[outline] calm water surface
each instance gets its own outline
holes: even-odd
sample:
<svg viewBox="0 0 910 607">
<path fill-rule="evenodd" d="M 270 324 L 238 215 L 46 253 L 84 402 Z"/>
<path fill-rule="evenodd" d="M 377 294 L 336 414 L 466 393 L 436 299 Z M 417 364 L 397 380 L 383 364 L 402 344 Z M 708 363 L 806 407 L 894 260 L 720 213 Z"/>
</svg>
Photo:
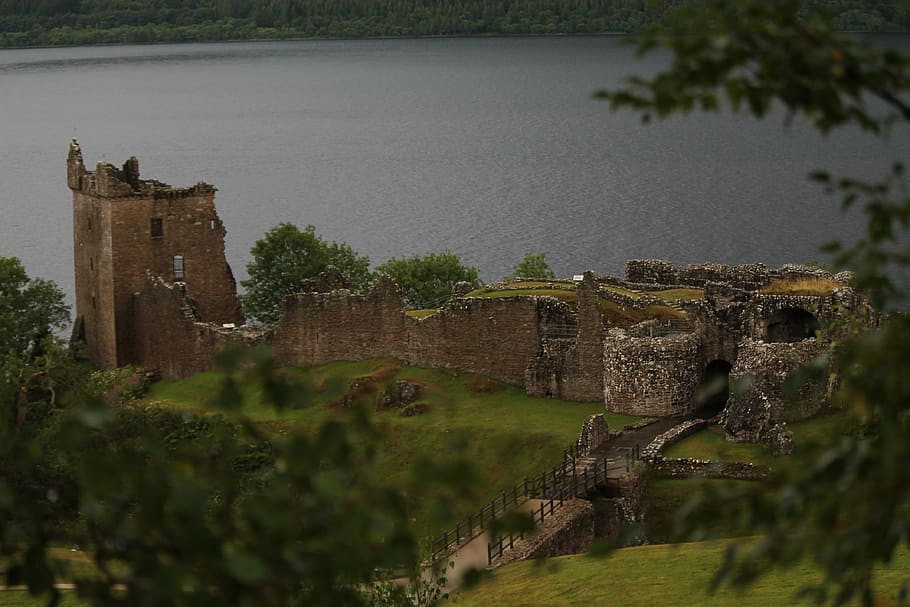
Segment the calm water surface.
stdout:
<svg viewBox="0 0 910 607">
<path fill-rule="evenodd" d="M 251 245 L 270 227 L 281 221 L 315 225 L 324 238 L 343 240 L 378 263 L 390 258 L 451 248 L 489 280 L 500 278 L 527 251 L 546 251 L 556 273 L 566 276 L 586 269 L 619 274 L 626 258 L 659 257 L 681 264 L 701 261 L 781 263 L 819 259 L 818 244 L 858 233 L 859 219 L 839 215 L 836 201 L 805 180 L 805 174 L 822 166 L 847 175 L 879 176 L 890 160 L 910 157 L 908 131 L 895 131 L 885 144 L 850 130 L 823 139 L 798 122 L 786 127 L 781 115 L 761 123 L 743 117 L 694 115 L 644 127 L 632 112 L 614 112 L 590 96 L 594 88 L 617 85 L 625 75 L 656 70 L 663 58 L 640 60 L 616 38 L 465 39 L 277 42 L 0 51 L 0 256 L 19 255 L 31 274 L 52 279 L 72 293 L 71 198 L 65 184 L 65 157 L 69 140 L 77 135 L 89 166 L 102 159 L 118 164 L 131 155 L 139 156 L 142 175 L 182 186 L 205 180 L 220 188 L 215 202 L 228 228 L 227 254 L 238 278 L 244 278 Z M 907 38 L 892 38 L 887 42 L 910 50 Z"/>
</svg>

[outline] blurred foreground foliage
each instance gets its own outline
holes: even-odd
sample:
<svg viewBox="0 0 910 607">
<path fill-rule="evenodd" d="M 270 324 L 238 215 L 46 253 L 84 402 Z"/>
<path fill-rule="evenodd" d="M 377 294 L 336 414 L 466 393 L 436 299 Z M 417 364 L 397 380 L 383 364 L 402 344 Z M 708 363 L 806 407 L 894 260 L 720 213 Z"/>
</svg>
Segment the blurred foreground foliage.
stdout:
<svg viewBox="0 0 910 607">
<path fill-rule="evenodd" d="M 27 424 L 17 427 L 7 406 L 0 428 L 0 568 L 8 585 L 26 584 L 31 593 L 47 597 L 49 606 L 60 600 L 56 582 L 74 582 L 79 598 L 92 605 L 342 605 L 413 604 L 417 595 L 407 596 L 407 586 L 381 585 L 383 593 L 368 592 L 375 582 L 393 575 L 418 580 L 420 551 L 409 528 L 405 492 L 429 491 L 437 477 L 457 487 L 459 473 L 428 462 L 416 467 L 410 486 L 393 488 L 372 473 L 379 433 L 365 411 L 352 410 L 342 421 L 330 418 L 317 427 L 273 433 L 239 413 L 240 385 L 258 384 L 264 405 L 283 409 L 307 405 L 311 391 L 307 385 L 277 372 L 270 354 L 260 351 L 222 353 L 216 363 L 223 376 L 212 403 L 221 413 L 198 415 L 147 406 L 133 398 L 143 378 L 127 373 L 96 372 L 78 399 L 64 407 L 34 405 Z M 54 557 L 60 546 L 72 546 L 90 559 L 90 568 Z"/>
</svg>

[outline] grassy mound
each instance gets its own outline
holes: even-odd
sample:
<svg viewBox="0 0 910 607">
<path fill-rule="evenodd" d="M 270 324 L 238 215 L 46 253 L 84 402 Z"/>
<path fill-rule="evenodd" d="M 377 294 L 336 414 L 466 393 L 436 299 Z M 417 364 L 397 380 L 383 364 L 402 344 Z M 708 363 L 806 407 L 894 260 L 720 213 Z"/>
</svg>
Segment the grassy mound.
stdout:
<svg viewBox="0 0 910 607">
<path fill-rule="evenodd" d="M 606 299 L 601 299 L 600 303 L 604 319 L 611 326 L 628 327 L 646 320 L 656 319 L 662 322 L 686 319 L 685 313 L 678 309 L 658 304 L 650 305 L 643 309 L 625 307 Z M 524 296 L 553 297 L 573 307 L 577 307 L 577 295 L 574 290 L 549 288 L 552 283 L 536 283 L 523 282 L 514 284 L 523 286 L 522 288 L 478 289 L 465 296 L 471 298 L 498 298 Z M 675 295 L 668 291 L 656 292 L 652 294 L 664 293 L 663 300 L 672 301 L 694 297 L 691 293 L 681 293 L 685 292 L 701 293 L 699 290 L 675 290 Z M 619 287 L 600 287 L 634 299 L 639 299 L 643 294 Z"/>
<path fill-rule="evenodd" d="M 459 518 L 473 512 L 484 502 L 528 476 L 534 476 L 558 462 L 564 448 L 577 439 L 583 420 L 591 414 L 603 412 L 603 404 L 530 398 L 520 389 L 475 374 L 409 367 L 398 361 L 380 359 L 363 362 L 338 362 L 312 369 L 289 369 L 284 372 L 307 379 L 313 391 L 309 406 L 280 413 L 260 405 L 260 394 L 250 387 L 245 388 L 240 410 L 273 432 L 283 432 L 291 426 L 313 428 L 328 418 L 344 419 L 355 405 L 368 409 L 381 430 L 378 474 L 392 483 L 404 483 L 416 463 L 423 459 L 453 461 L 464 459 L 474 463 L 474 494 L 447 503 Z M 160 406 L 206 411 L 219 379 L 216 373 L 203 373 L 181 381 L 156 383 L 145 399 Z M 419 386 L 417 401 L 426 412 L 405 418 L 399 408 L 376 410 L 385 389 L 399 379 Z M 414 503 L 414 523 L 420 537 L 430 538 L 456 521 L 449 516 L 438 520 L 433 515 L 439 503 Z M 607 414 L 609 426 L 616 429 L 638 418 Z"/>
<path fill-rule="evenodd" d="M 844 287 L 841 283 L 836 282 L 832 280 L 820 278 L 806 278 L 795 280 L 774 280 L 760 291 L 761 294 L 779 295 L 825 296 L 831 294 L 834 289 Z"/>
</svg>

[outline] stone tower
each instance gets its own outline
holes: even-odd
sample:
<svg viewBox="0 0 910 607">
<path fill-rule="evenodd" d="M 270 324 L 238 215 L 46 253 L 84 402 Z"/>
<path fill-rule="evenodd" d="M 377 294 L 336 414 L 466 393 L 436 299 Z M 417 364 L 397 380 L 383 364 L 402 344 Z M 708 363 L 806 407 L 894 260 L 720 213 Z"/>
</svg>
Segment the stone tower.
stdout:
<svg viewBox="0 0 910 607">
<path fill-rule="evenodd" d="M 76 303 L 76 326 L 74 334 L 85 342 L 88 356 L 99 367 L 110 368 L 136 362 L 135 295 L 145 286 L 147 273 L 159 276 L 166 281 L 183 283 L 199 318 L 208 322 L 243 324 L 243 319 L 236 294 L 236 284 L 224 252 L 225 229 L 215 210 L 214 201 L 215 187 L 202 182 L 187 188 L 175 188 L 156 180 L 140 180 L 138 160 L 133 156 L 119 169 L 109 163 L 99 162 L 94 172 L 86 171 L 78 141 L 72 140 L 67 160 L 67 183 L 73 194 L 73 220 Z"/>
</svg>

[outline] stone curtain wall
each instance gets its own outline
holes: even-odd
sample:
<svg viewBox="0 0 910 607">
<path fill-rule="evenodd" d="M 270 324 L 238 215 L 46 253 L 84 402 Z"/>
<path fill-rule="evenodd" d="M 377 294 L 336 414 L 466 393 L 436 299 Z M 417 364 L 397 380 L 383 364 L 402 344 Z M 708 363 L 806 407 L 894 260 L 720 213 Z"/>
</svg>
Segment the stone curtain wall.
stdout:
<svg viewBox="0 0 910 607">
<path fill-rule="evenodd" d="M 549 339 L 543 338 L 541 345 L 541 349 L 529 362 L 525 372 L 525 391 L 530 396 L 563 398 L 566 381 L 566 357 L 569 351 L 575 347 L 575 339 Z"/>
<path fill-rule="evenodd" d="M 516 385 L 523 385 L 527 366 L 539 351 L 543 324 L 547 322 L 548 312 L 557 309 L 551 302 L 525 297 L 516 298 L 456 299 L 449 302 L 436 314 L 422 320 L 412 319 L 408 322 L 406 360 L 419 366 L 453 368 L 482 373 L 499 380 Z"/>
<path fill-rule="evenodd" d="M 619 328 L 608 331 L 605 341 L 603 358 L 604 390 L 604 399 L 607 410 L 631 415 L 650 416 L 669 416 L 685 414 L 695 409 L 694 395 L 701 378 L 701 346 L 699 337 L 695 334 L 684 334 L 659 338 L 633 337 Z"/>
<path fill-rule="evenodd" d="M 136 330 L 135 337 L 136 353 L 135 363 L 147 369 L 157 369 L 165 379 L 179 379 L 210 369 L 214 355 L 225 347 L 235 345 L 251 345 L 267 341 L 263 333 L 246 329 L 227 329 L 215 324 L 201 322 L 195 311 L 195 303 L 188 298 L 184 284 L 168 284 L 160 278 L 149 274 L 144 287 L 133 299 Z"/>
<path fill-rule="evenodd" d="M 383 277 L 367 296 L 354 295 L 345 290 L 328 293 L 307 293 L 287 297 L 283 303 L 281 319 L 274 333 L 274 346 L 279 362 L 288 365 L 315 365 L 337 360 L 363 360 L 379 357 L 395 357 L 419 366 L 457 369 L 476 372 L 516 385 L 524 385 L 527 367 L 540 353 L 542 337 L 549 325 L 563 325 L 573 321 L 571 312 L 566 305 L 552 298 L 519 297 L 482 299 L 455 299 L 449 302 L 435 315 L 422 319 L 407 318 L 398 289 L 390 279 Z"/>
<path fill-rule="evenodd" d="M 274 332 L 273 343 L 276 357 L 282 365 L 301 366 L 318 365 L 339 360 L 364 360 L 381 357 L 407 358 L 406 318 L 403 303 L 397 286 L 387 277 L 381 277 L 367 295 L 352 295 L 348 289 L 326 293 L 306 293 L 289 296 L 283 300 L 280 320 Z"/>
</svg>

